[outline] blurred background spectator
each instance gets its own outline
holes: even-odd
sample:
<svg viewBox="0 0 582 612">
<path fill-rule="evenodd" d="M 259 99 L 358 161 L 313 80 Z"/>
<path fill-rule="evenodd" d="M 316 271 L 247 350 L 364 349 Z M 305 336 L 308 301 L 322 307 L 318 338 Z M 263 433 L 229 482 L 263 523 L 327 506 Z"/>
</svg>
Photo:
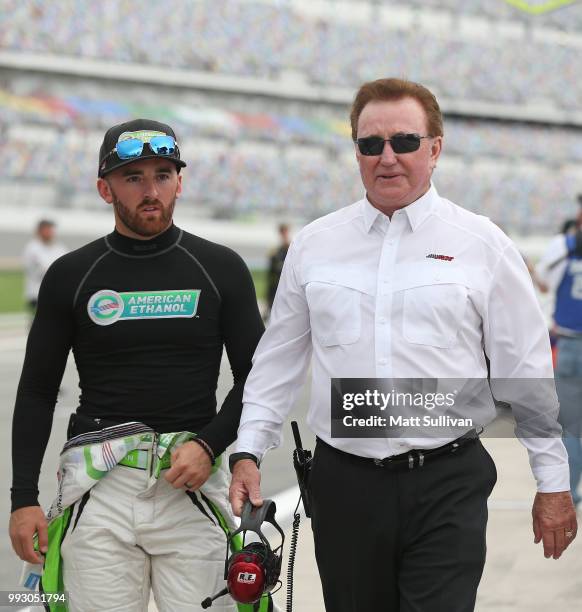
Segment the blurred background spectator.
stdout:
<svg viewBox="0 0 582 612">
<path fill-rule="evenodd" d="M 574 504 L 580 504 L 582 498 L 578 492 L 578 487 L 582 473 L 582 274 L 582 196 L 578 196 L 580 207 L 573 230 L 560 233 L 550 242 L 538 266 L 538 274 L 555 294 L 555 306 L 553 314 L 553 335 L 556 339 L 557 358 L 555 367 L 556 387 L 560 404 L 560 422 L 563 428 L 564 443 L 568 452 L 570 472 L 570 482 Z"/>
<path fill-rule="evenodd" d="M 270 252 L 268 260 L 267 281 L 267 308 L 264 315 L 265 321 L 269 317 L 281 275 L 285 259 L 291 242 L 289 225 L 285 223 L 281 223 L 278 227 L 278 232 L 280 241 L 277 247 Z"/>
<path fill-rule="evenodd" d="M 56 239 L 55 222 L 43 218 L 37 225 L 34 237 L 27 243 L 23 253 L 23 260 L 25 276 L 25 284 L 24 289 L 26 302 L 31 315 L 35 314 L 41 282 L 48 268 L 54 261 L 67 252 L 66 247 Z"/>
</svg>

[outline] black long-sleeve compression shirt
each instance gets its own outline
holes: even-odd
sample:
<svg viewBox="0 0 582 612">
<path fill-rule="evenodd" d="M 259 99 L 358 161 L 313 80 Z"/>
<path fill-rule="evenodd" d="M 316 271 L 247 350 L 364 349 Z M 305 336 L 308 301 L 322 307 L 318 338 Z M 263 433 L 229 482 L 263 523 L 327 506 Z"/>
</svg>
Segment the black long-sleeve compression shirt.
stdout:
<svg viewBox="0 0 582 612">
<path fill-rule="evenodd" d="M 140 421 L 161 432 L 189 430 L 200 435 L 218 456 L 235 438 L 242 408 L 242 393 L 254 350 L 264 329 L 250 273 L 241 258 L 234 251 L 172 227 L 158 237 L 145 241 L 131 239 L 114 232 L 58 259 L 48 271 L 41 286 L 38 308 L 28 339 L 24 364 L 17 394 L 13 424 L 13 472 L 12 509 L 38 504 L 38 477 L 50 434 L 56 398 L 70 348 L 73 352 L 80 379 L 79 414 L 117 422 Z M 215 396 L 223 347 L 226 348 L 235 383 L 217 414 Z"/>
</svg>

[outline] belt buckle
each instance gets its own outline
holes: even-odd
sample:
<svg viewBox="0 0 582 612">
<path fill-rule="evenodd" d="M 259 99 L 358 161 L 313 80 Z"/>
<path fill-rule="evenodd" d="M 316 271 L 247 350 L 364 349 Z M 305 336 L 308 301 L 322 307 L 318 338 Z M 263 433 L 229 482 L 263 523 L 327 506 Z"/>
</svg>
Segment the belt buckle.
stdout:
<svg viewBox="0 0 582 612">
<path fill-rule="evenodd" d="M 408 466 L 410 470 L 414 469 L 416 467 L 421 468 L 424 466 L 425 457 L 421 450 L 417 450 L 416 453 L 417 453 L 418 461 L 417 465 L 415 466 L 415 456 L 412 451 L 408 453 Z"/>
<path fill-rule="evenodd" d="M 410 451 L 408 454 L 408 466 L 410 470 L 414 469 L 414 457 L 412 453 Z"/>
<path fill-rule="evenodd" d="M 384 467 L 384 461 L 385 460 L 376 458 L 372 460 L 377 467 Z"/>
</svg>

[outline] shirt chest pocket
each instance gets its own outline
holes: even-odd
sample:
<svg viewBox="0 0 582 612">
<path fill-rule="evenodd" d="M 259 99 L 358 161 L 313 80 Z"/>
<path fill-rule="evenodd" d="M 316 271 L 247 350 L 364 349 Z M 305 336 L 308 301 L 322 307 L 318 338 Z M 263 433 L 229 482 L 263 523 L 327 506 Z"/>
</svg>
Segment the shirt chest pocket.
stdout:
<svg viewBox="0 0 582 612">
<path fill-rule="evenodd" d="M 348 345 L 357 342 L 361 336 L 362 318 L 362 299 L 364 294 L 374 294 L 374 280 L 368 271 L 358 267 L 333 265 L 335 266 L 314 266 L 309 268 L 304 277 L 305 292 L 310 314 L 310 321 L 312 333 L 323 346 Z"/>
<path fill-rule="evenodd" d="M 407 278 L 403 277 L 396 284 L 396 289 L 402 291 L 402 332 L 405 340 L 411 343 L 441 348 L 451 348 L 457 343 L 460 328 L 466 313 L 469 291 L 467 279 L 463 270 L 453 268 L 429 269 L 416 270 Z"/>
</svg>

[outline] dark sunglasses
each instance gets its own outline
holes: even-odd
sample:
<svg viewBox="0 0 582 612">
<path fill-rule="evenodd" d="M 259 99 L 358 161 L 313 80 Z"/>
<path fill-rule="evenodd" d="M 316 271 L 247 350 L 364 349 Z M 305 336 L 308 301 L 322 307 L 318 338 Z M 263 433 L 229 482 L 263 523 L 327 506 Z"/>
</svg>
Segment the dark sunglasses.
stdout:
<svg viewBox="0 0 582 612">
<path fill-rule="evenodd" d="M 397 134 L 388 139 L 384 139 L 379 136 L 372 136 L 363 138 L 359 138 L 355 140 L 361 154 L 365 156 L 378 156 L 382 154 L 386 142 L 389 142 L 395 154 L 403 154 L 413 152 L 419 149 L 421 140 L 431 136 L 422 136 L 412 133 L 408 134 Z"/>
<path fill-rule="evenodd" d="M 176 152 L 177 144 L 173 136 L 156 136 L 150 139 L 147 143 L 139 139 L 135 138 L 119 141 L 116 146 L 106 157 L 115 153 L 120 159 L 124 160 L 136 158 L 140 157 L 143 151 L 144 144 L 147 144 L 152 152 L 157 155 L 164 156 L 174 155 Z"/>
</svg>

